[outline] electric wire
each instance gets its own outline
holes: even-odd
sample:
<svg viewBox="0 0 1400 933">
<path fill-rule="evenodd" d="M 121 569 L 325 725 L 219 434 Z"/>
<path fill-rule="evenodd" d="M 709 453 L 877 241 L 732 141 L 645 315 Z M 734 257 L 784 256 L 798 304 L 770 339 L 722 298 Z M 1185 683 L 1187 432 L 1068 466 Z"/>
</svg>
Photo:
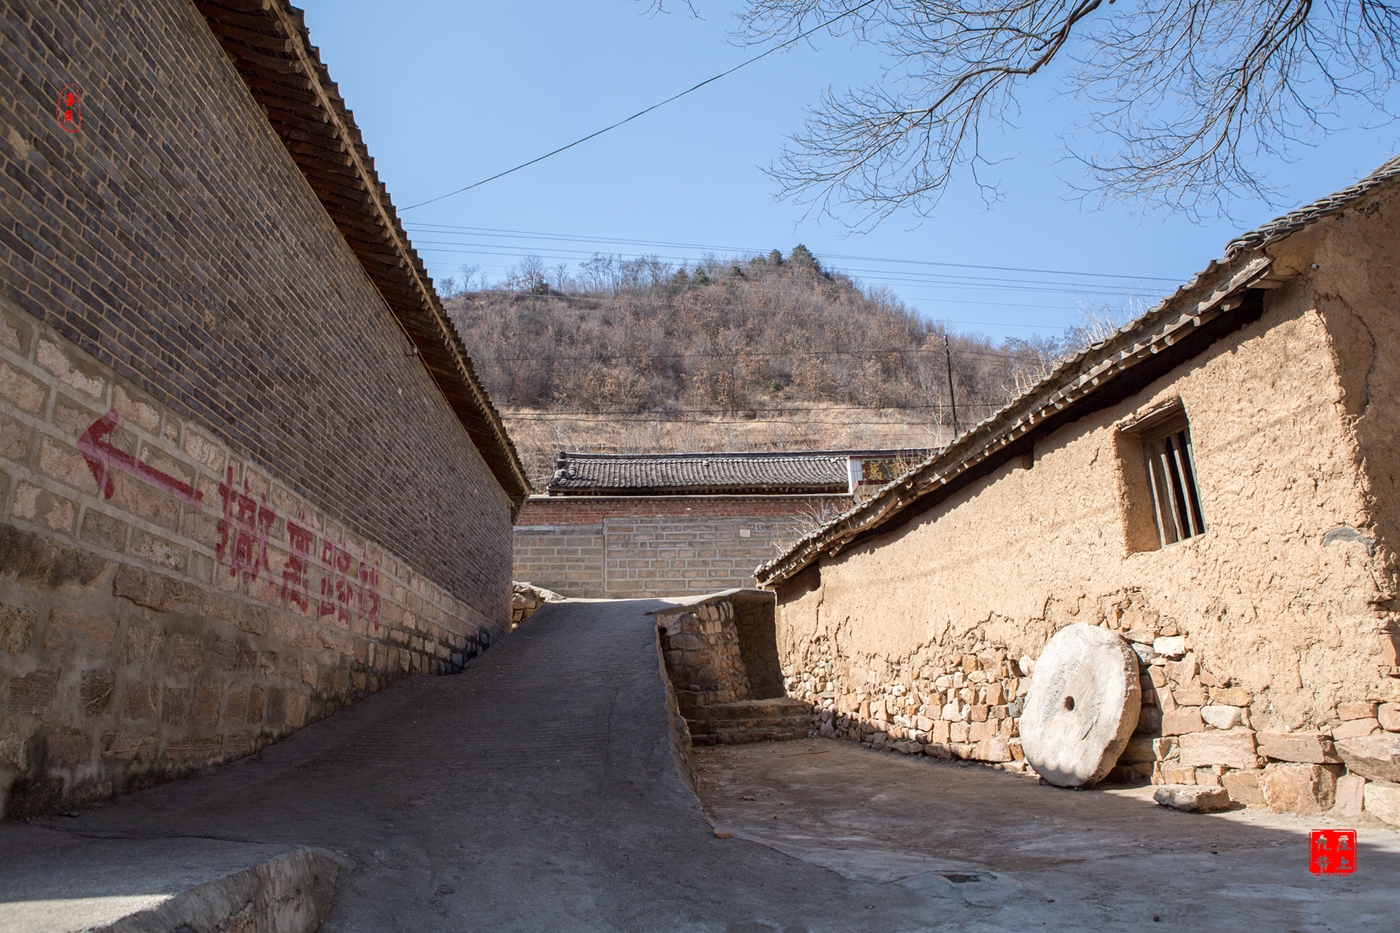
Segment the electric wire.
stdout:
<svg viewBox="0 0 1400 933">
<path fill-rule="evenodd" d="M 670 97 L 633 114 L 623 119 L 540 156 L 461 188 L 414 204 L 399 210 L 399 214 L 466 192 L 545 160 L 620 127 L 763 59 L 776 52 L 795 44 L 801 40 L 878 1 L 866 1 L 737 65 L 702 81 Z"/>
</svg>

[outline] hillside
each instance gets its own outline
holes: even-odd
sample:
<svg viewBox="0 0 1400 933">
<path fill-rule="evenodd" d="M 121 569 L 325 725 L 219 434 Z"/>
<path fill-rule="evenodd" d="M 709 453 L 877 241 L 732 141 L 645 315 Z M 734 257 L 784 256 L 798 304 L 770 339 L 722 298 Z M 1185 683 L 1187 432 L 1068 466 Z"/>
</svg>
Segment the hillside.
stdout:
<svg viewBox="0 0 1400 933">
<path fill-rule="evenodd" d="M 681 271 L 653 258 L 623 261 L 601 255 L 584 264 L 578 277 L 548 277 L 539 260 L 527 259 L 501 288 L 452 294 L 446 304 L 537 485 L 548 477 L 558 449 L 673 452 L 680 450 L 937 446 L 952 435 L 949 356 L 959 424 L 964 428 L 986 416 L 1041 373 L 1063 349 L 1063 341 L 995 341 L 948 331 L 941 325 L 921 319 L 886 291 L 860 289 L 849 277 L 824 268 L 800 245 L 790 254 L 707 262 Z"/>
</svg>

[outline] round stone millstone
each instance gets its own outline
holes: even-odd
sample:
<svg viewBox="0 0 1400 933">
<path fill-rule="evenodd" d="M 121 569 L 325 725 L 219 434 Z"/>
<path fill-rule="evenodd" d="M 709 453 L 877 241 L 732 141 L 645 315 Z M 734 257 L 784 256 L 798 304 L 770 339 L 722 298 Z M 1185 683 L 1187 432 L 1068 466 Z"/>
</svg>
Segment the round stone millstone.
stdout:
<svg viewBox="0 0 1400 933">
<path fill-rule="evenodd" d="M 1087 787 L 1102 779 L 1113 768 L 1137 725 L 1141 706 L 1139 659 L 1124 640 L 1110 630 L 1078 622 L 1055 633 L 1036 662 L 1019 727 L 1025 759 L 1046 782 L 1063 787 Z"/>
</svg>

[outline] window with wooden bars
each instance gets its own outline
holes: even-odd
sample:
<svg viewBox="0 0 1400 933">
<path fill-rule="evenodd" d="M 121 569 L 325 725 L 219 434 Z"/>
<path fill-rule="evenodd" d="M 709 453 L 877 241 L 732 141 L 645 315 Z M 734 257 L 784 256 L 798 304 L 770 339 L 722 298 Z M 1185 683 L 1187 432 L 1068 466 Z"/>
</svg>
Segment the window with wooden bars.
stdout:
<svg viewBox="0 0 1400 933">
<path fill-rule="evenodd" d="M 1205 527 L 1196 479 L 1189 427 L 1183 414 L 1164 428 L 1143 437 L 1143 449 L 1156 526 L 1161 546 L 1204 533 Z"/>
</svg>

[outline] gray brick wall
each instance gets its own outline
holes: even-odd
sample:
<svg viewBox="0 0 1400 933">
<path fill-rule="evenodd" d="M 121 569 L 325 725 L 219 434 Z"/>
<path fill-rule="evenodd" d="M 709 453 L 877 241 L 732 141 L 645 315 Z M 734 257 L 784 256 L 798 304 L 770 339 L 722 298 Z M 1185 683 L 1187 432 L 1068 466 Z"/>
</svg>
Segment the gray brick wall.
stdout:
<svg viewBox="0 0 1400 933">
<path fill-rule="evenodd" d="M 607 518 L 597 526 L 518 526 L 515 531 L 515 577 L 569 596 L 628 598 L 695 594 L 733 587 L 754 586 L 753 568 L 776 555 L 779 540 L 791 540 L 799 526 L 799 519 L 770 516 L 711 516 L 700 519 L 662 518 Z"/>
<path fill-rule="evenodd" d="M 0 0 L 0 125 L 0 294 L 178 415 L 191 419 L 365 536 L 375 539 L 487 616 L 508 617 L 510 569 L 510 503 L 409 345 L 404 334 L 198 12 L 189 0 L 153 0 L 124 4 L 47 0 Z M 66 133 L 54 118 L 60 91 L 72 82 L 83 89 L 82 131 Z"/>
</svg>

